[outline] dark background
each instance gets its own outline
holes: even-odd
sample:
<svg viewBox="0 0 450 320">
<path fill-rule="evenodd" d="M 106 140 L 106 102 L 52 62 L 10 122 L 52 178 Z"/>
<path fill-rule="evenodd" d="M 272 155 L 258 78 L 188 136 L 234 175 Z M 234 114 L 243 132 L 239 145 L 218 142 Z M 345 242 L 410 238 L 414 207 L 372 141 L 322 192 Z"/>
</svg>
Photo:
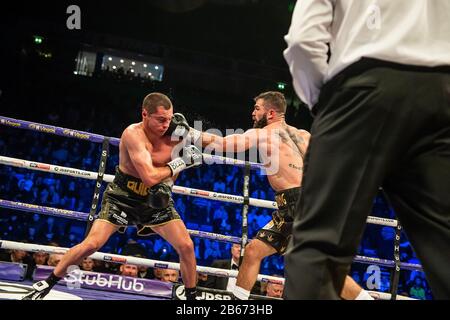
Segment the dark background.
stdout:
<svg viewBox="0 0 450 320">
<path fill-rule="evenodd" d="M 210 121 L 209 125 L 223 129 L 229 127 L 247 129 L 250 125 L 250 115 L 253 104 L 252 98 L 264 90 L 276 90 L 279 82 L 286 84 L 284 92 L 288 101 L 288 123 L 308 129 L 311 121 L 308 111 L 296 97 L 290 84 L 291 78 L 282 54 L 286 46 L 283 37 L 288 31 L 295 0 L 174 0 L 142 1 L 138 0 L 118 3 L 103 1 L 62 1 L 16 2 L 2 8 L 2 64 L 1 85 L 4 114 L 23 118 L 16 107 L 33 109 L 29 96 L 35 89 L 40 96 L 54 96 L 53 89 L 63 93 L 65 97 L 90 96 L 90 88 L 96 87 L 97 95 L 103 95 L 115 101 L 122 100 L 127 102 L 115 108 L 130 110 L 130 114 L 122 118 L 127 120 L 136 120 L 135 114 L 142 99 L 149 91 L 161 91 L 170 95 L 176 106 L 180 105 Z M 86 46 L 104 48 L 118 51 L 155 57 L 165 66 L 164 82 L 139 87 L 113 83 L 80 78 L 73 75 L 77 53 Z M 81 30 L 70 30 L 66 29 L 67 7 L 73 3 L 81 8 Z M 41 45 L 34 44 L 34 35 L 45 37 Z M 52 54 L 52 59 L 45 59 L 38 55 L 38 51 Z M 96 110 L 103 110 L 103 105 L 96 104 Z M 107 103 L 110 110 L 113 106 Z"/>
<path fill-rule="evenodd" d="M 100 32 L 145 41 L 155 42 L 166 45 L 228 57 L 266 63 L 275 66 L 286 68 L 280 52 L 286 47 L 282 36 L 287 33 L 295 0 L 185 0 L 181 1 L 167 0 L 135 0 L 126 2 L 94 1 L 54 1 L 20 2 L 11 3 L 2 11 L 12 23 L 22 20 L 31 20 L 37 23 L 52 23 L 65 29 L 67 15 L 66 8 L 73 3 L 81 7 L 82 17 L 82 32 Z"/>
</svg>

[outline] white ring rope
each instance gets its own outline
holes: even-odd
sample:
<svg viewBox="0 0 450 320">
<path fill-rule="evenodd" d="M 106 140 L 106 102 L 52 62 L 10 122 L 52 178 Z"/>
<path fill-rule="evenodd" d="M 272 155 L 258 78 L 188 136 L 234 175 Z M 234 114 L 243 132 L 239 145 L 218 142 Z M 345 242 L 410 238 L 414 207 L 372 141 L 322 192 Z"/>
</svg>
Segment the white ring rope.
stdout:
<svg viewBox="0 0 450 320">
<path fill-rule="evenodd" d="M 41 206 L 33 204 L 23 203 L 0 199 L 0 207 L 8 209 L 17 210 L 30 213 L 35 213 L 60 217 L 86 221 L 88 214 L 86 213 L 62 209 Z M 188 233 L 192 236 L 213 240 L 236 243 L 241 243 L 241 238 L 238 237 L 211 233 L 199 230 L 193 230 L 187 229 Z M 360 256 L 356 255 L 353 261 L 366 264 L 375 264 L 388 267 L 395 267 L 395 261 L 372 257 Z M 409 263 L 401 262 L 400 265 L 403 269 L 412 270 L 423 270 L 421 265 Z"/>
<path fill-rule="evenodd" d="M 89 256 L 89 257 L 96 260 L 121 264 L 132 264 L 140 266 L 144 266 L 154 268 L 171 269 L 180 270 L 180 264 L 171 262 L 161 261 L 121 255 L 97 252 Z M 0 248 L 8 250 L 21 250 L 29 252 L 45 252 L 51 254 L 65 254 L 70 249 L 60 247 L 48 246 L 0 240 Z M 197 266 L 196 270 L 199 272 L 214 276 L 236 278 L 238 274 L 238 271 L 234 270 L 221 269 L 201 266 Z M 257 281 L 284 284 L 285 279 L 283 278 L 258 274 Z M 391 294 L 383 292 L 373 291 L 368 291 L 374 298 L 381 300 L 391 300 Z M 397 295 L 396 300 L 417 300 L 412 298 L 399 295 Z"/>
<path fill-rule="evenodd" d="M 98 134 L 60 127 L 17 119 L 0 116 L 0 125 L 9 126 L 18 129 L 24 129 L 54 135 L 62 136 L 67 138 L 71 138 L 98 143 L 102 143 L 106 137 Z M 207 164 L 222 164 L 244 166 L 248 163 L 254 169 L 266 170 L 263 164 L 251 162 L 247 162 L 243 160 L 215 155 L 203 154 L 203 158 Z M 119 146 L 120 140 L 119 138 L 109 137 L 109 143 L 115 146 Z"/>
<path fill-rule="evenodd" d="M 130 264 L 154 268 L 171 269 L 180 270 L 180 263 L 161 261 L 141 258 L 100 252 L 97 252 L 89 256 L 91 259 L 122 264 Z M 51 254 L 64 254 L 70 249 L 61 247 L 48 246 L 10 241 L 0 239 L 0 249 L 21 250 L 29 252 L 45 252 Z M 197 266 L 197 271 L 203 273 L 214 276 L 236 278 L 238 274 L 238 270 L 231 270 L 207 267 L 201 266 Z M 284 279 L 283 278 L 264 275 L 259 274 L 256 279 L 263 282 L 284 283 Z"/>
<path fill-rule="evenodd" d="M 96 181 L 98 173 L 72 168 L 36 162 L 20 159 L 2 156 L 0 156 L 0 164 L 8 165 L 27 169 L 54 173 L 79 178 L 83 178 Z M 240 204 L 244 204 L 244 197 L 241 196 L 214 192 L 178 186 L 173 186 L 173 193 L 219 201 Z M 398 223 L 397 220 L 390 219 L 371 216 L 368 216 L 367 223 L 387 226 L 396 227 Z M 256 207 L 268 208 L 274 210 L 278 208 L 276 202 L 261 199 L 249 198 L 249 204 Z M 104 181 L 108 182 L 112 182 L 114 178 L 114 175 L 106 174 L 104 176 Z"/>
<path fill-rule="evenodd" d="M 52 216 L 60 217 L 70 219 L 68 218 L 86 222 L 88 219 L 88 215 L 87 213 L 51 207 L 42 206 L 34 204 L 25 203 L 6 200 L 0 198 L 0 208 L 4 208 L 9 209 L 16 210 L 28 213 L 35 213 Z M 193 230 L 187 229 L 188 233 L 193 236 L 202 238 L 207 239 L 220 241 L 225 242 L 238 243 L 242 242 L 240 237 L 218 234 L 200 230 Z"/>
<path fill-rule="evenodd" d="M 376 291 L 372 291 L 368 290 L 368 292 L 370 295 L 378 300 L 391 300 L 391 294 L 389 293 Z M 400 295 L 396 295 L 396 300 L 419 300 L 409 297 Z"/>
</svg>

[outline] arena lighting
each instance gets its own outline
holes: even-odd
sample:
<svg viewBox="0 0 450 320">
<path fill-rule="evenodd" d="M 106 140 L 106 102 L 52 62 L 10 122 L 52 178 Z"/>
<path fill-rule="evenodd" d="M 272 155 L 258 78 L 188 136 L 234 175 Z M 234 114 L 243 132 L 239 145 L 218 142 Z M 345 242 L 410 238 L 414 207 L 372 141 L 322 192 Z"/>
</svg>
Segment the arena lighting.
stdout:
<svg viewBox="0 0 450 320">
<path fill-rule="evenodd" d="M 34 40 L 35 44 L 42 44 L 44 38 L 40 36 L 34 36 Z"/>
<path fill-rule="evenodd" d="M 108 60 L 111 61 L 112 61 L 112 57 L 109 57 Z"/>
<path fill-rule="evenodd" d="M 280 90 L 284 90 L 286 86 L 286 84 L 281 82 L 280 82 L 277 84 L 277 88 Z"/>
</svg>

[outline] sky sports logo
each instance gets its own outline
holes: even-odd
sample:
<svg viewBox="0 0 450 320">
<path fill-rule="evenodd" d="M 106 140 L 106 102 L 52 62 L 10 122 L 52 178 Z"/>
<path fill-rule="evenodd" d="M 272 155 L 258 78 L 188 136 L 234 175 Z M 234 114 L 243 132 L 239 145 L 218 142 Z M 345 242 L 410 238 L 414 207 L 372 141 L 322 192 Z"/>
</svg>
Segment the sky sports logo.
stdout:
<svg viewBox="0 0 450 320">
<path fill-rule="evenodd" d="M 127 261 L 127 259 L 125 258 L 116 257 L 108 256 L 104 256 L 103 260 L 109 262 L 126 263 Z"/>
</svg>

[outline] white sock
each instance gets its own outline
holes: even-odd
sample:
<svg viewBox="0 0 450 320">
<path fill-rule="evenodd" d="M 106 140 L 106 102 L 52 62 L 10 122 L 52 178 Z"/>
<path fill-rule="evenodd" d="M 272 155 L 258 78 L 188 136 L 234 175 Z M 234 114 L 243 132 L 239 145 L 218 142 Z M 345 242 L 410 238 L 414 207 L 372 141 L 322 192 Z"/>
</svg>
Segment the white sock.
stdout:
<svg viewBox="0 0 450 320">
<path fill-rule="evenodd" d="M 374 300 L 374 298 L 365 290 L 363 288 L 355 299 L 356 300 Z"/>
<path fill-rule="evenodd" d="M 238 286 L 235 286 L 234 290 L 233 288 L 233 293 L 235 296 L 237 298 L 241 300 L 248 300 L 250 295 L 250 291 L 244 289 Z"/>
</svg>

